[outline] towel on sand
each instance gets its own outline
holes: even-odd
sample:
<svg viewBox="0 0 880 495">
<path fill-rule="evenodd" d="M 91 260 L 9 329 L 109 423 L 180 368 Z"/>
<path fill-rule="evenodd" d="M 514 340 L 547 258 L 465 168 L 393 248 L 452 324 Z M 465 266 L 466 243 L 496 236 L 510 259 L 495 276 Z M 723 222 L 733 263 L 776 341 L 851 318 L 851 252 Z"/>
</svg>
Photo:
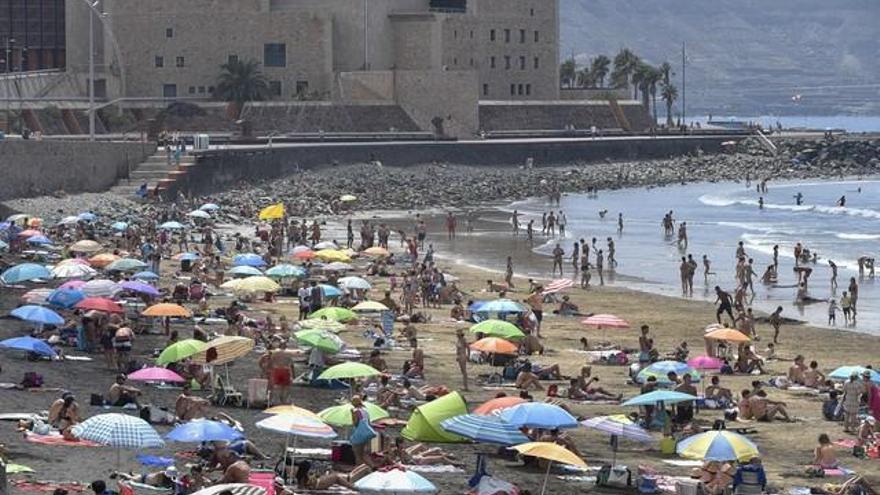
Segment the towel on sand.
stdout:
<svg viewBox="0 0 880 495">
<path fill-rule="evenodd" d="M 67 446 L 90 447 L 100 447 L 100 444 L 86 440 L 77 440 L 73 441 L 65 439 L 60 433 L 54 433 L 47 435 L 41 435 L 31 432 L 26 432 L 26 441 L 46 445 L 60 445 Z"/>
<path fill-rule="evenodd" d="M 443 473 L 461 473 L 465 472 L 464 470 L 452 465 L 405 465 L 404 467 L 408 470 L 419 473 L 432 473 L 436 474 Z"/>
<path fill-rule="evenodd" d="M 38 481 L 20 480 L 11 480 L 10 483 L 15 487 L 16 491 L 23 492 L 53 492 L 58 488 L 72 492 L 82 492 L 86 490 L 86 486 L 75 482 Z"/>
</svg>

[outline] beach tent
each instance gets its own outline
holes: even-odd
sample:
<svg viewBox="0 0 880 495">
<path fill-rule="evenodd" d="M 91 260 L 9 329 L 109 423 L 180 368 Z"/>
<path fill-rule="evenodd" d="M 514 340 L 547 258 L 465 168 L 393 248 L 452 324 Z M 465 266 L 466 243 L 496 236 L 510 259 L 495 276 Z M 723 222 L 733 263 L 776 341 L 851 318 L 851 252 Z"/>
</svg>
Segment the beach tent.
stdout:
<svg viewBox="0 0 880 495">
<path fill-rule="evenodd" d="M 414 411 L 402 432 L 403 437 L 411 441 L 441 443 L 455 443 L 467 441 L 460 436 L 445 431 L 440 425 L 442 421 L 456 416 L 468 414 L 465 402 L 458 392 L 453 392 L 419 407 Z"/>
</svg>

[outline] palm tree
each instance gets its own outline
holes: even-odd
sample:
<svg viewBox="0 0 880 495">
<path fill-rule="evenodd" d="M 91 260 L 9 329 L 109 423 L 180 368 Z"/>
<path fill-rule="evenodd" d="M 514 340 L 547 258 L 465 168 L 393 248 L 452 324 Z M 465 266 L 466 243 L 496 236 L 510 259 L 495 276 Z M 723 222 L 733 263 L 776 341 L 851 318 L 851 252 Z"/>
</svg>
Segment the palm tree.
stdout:
<svg viewBox="0 0 880 495">
<path fill-rule="evenodd" d="M 661 75 L 663 84 L 668 85 L 670 82 L 670 75 L 672 71 L 672 67 L 668 61 L 664 61 L 658 68 Z"/>
<path fill-rule="evenodd" d="M 640 61 L 639 57 L 626 47 L 616 55 L 613 62 L 614 70 L 611 75 L 612 83 L 615 88 L 626 88 L 631 82 L 631 77 Z"/>
<path fill-rule="evenodd" d="M 599 87 L 604 87 L 604 81 L 609 72 L 611 61 L 606 55 L 600 55 L 592 59 L 590 70 L 594 83 L 597 83 Z"/>
<path fill-rule="evenodd" d="M 666 102 L 667 127 L 673 127 L 672 112 L 672 107 L 678 96 L 677 88 L 672 83 L 663 83 L 661 87 L 661 98 Z"/>
<path fill-rule="evenodd" d="M 642 105 L 648 110 L 649 103 L 648 99 L 649 93 L 649 87 L 648 83 L 651 76 L 652 67 L 644 62 L 639 62 L 632 75 L 631 79 L 634 89 L 634 99 L 639 99 L 639 92 L 641 92 Z"/>
<path fill-rule="evenodd" d="M 577 83 L 578 87 L 595 87 L 595 82 L 594 75 L 589 68 L 585 68 L 577 72 Z"/>
<path fill-rule="evenodd" d="M 239 115 L 245 103 L 252 101 L 259 101 L 268 98 L 270 93 L 269 83 L 264 74 L 260 71 L 258 62 L 254 60 L 244 61 L 232 60 L 220 66 L 222 71 L 219 77 L 214 96 L 235 105 L 235 113 Z"/>
<path fill-rule="evenodd" d="M 560 67 L 560 80 L 564 88 L 565 87 L 573 87 L 576 77 L 576 66 L 573 58 L 563 62 Z"/>
</svg>

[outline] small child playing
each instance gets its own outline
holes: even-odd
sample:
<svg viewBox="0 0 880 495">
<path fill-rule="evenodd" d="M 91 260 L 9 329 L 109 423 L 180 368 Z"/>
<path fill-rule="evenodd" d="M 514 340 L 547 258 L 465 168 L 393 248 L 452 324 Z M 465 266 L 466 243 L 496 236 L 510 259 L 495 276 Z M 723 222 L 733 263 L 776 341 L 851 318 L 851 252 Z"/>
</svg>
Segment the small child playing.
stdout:
<svg viewBox="0 0 880 495">
<path fill-rule="evenodd" d="M 834 298 L 829 299 L 828 316 L 828 325 L 836 325 L 836 312 L 839 308 L 838 304 Z"/>
</svg>

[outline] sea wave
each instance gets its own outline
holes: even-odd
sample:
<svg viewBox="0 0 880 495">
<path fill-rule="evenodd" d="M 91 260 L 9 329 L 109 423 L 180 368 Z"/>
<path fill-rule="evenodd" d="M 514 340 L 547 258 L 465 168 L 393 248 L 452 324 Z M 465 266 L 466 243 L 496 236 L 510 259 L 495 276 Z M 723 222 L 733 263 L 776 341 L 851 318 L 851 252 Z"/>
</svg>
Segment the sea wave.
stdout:
<svg viewBox="0 0 880 495">
<path fill-rule="evenodd" d="M 880 234 L 870 234 L 848 233 L 834 233 L 835 237 L 845 240 L 873 240 L 880 239 Z"/>
<path fill-rule="evenodd" d="M 854 208 L 837 206 L 815 205 L 811 204 L 803 205 L 799 205 L 768 203 L 764 203 L 764 208 L 770 210 L 779 210 L 797 212 L 814 212 L 829 215 L 846 215 L 864 218 L 876 219 L 880 219 L 880 211 L 866 208 Z M 699 198 L 700 203 L 710 206 L 726 207 L 738 205 L 753 206 L 759 206 L 759 201 L 750 199 L 741 199 L 731 198 L 713 195 L 704 195 Z"/>
</svg>

